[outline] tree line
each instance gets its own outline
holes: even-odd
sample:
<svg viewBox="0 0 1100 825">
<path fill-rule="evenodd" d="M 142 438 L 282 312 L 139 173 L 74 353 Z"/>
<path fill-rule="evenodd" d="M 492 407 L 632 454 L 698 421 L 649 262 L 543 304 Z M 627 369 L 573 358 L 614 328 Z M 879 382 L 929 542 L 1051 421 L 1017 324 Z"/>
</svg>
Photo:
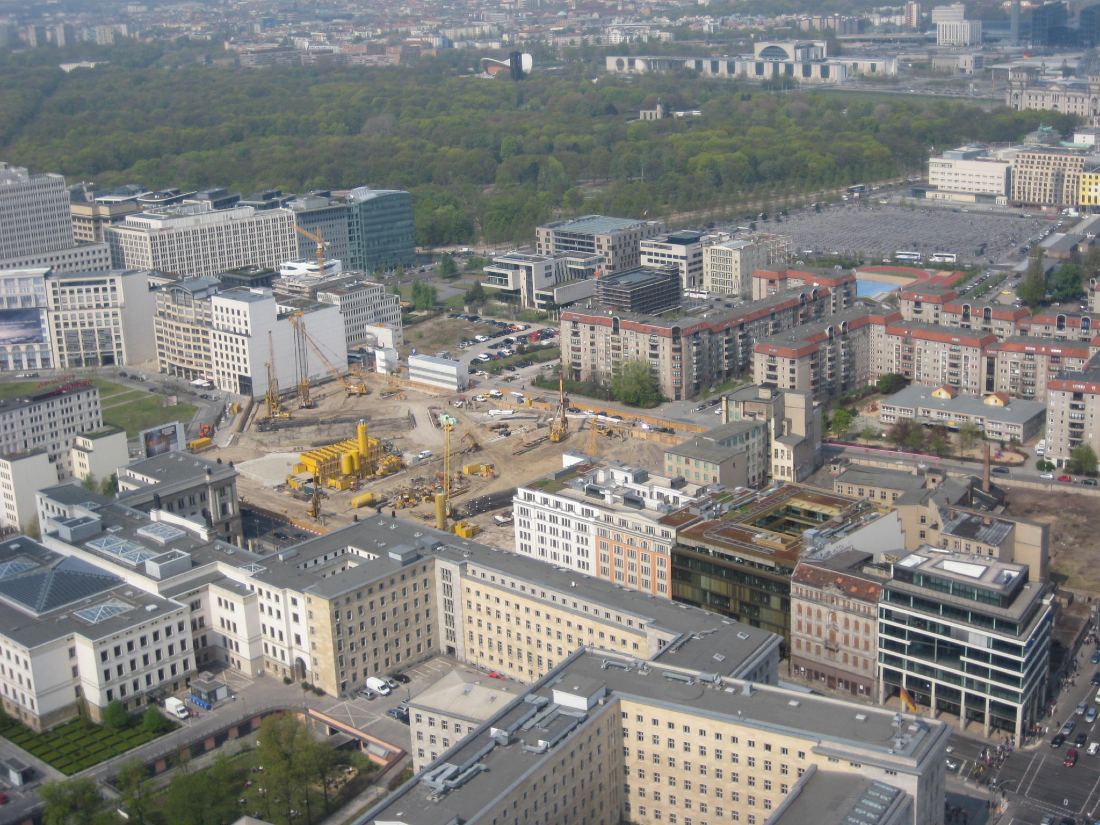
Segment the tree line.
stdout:
<svg viewBox="0 0 1100 825">
<path fill-rule="evenodd" d="M 529 240 L 533 226 L 550 218 L 590 211 L 640 217 L 724 206 L 733 209 L 746 200 L 774 198 L 922 169 L 929 150 L 969 141 L 1012 141 L 1044 122 L 1065 130 L 1074 119 L 1049 112 L 984 111 L 964 102 L 900 97 L 891 100 L 799 90 L 779 94 L 737 83 L 682 76 L 591 77 L 591 68 L 579 62 L 554 75 L 536 73 L 522 83 L 480 80 L 471 74 L 477 55 L 461 51 L 411 67 L 303 67 L 249 71 L 185 64 L 148 50 L 95 69 L 64 74 L 54 66 L 13 55 L 0 62 L 0 158 L 106 185 L 134 182 L 150 187 L 223 185 L 248 193 L 268 186 L 294 192 L 364 185 L 404 188 L 413 192 L 419 245 Z M 631 119 L 659 97 L 674 108 L 700 108 L 703 116 L 644 123 Z"/>
</svg>

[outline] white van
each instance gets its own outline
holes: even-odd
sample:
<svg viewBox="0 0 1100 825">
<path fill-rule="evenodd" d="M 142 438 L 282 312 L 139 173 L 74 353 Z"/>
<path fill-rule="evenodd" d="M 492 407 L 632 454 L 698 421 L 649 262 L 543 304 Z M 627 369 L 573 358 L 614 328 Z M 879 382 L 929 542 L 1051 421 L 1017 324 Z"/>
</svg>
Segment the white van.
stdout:
<svg viewBox="0 0 1100 825">
<path fill-rule="evenodd" d="M 190 714 L 189 710 L 183 701 L 175 697 L 169 697 L 165 699 L 164 706 L 167 712 L 178 719 L 185 720 L 189 718 Z"/>
<path fill-rule="evenodd" d="M 386 680 L 376 677 L 368 677 L 366 680 L 365 685 L 368 689 L 372 690 L 383 696 L 391 694 L 391 689 Z"/>
</svg>

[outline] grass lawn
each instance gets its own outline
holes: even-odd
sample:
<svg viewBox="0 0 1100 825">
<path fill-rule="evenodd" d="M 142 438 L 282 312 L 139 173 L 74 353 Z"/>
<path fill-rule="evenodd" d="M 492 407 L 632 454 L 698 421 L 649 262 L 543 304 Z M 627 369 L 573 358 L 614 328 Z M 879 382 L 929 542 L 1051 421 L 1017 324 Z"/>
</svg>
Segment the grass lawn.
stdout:
<svg viewBox="0 0 1100 825">
<path fill-rule="evenodd" d="M 129 437 L 134 436 L 143 429 L 178 420 L 187 425 L 197 410 L 193 405 L 182 403 L 172 406 L 164 406 L 165 396 L 160 393 L 149 392 L 145 387 L 131 387 L 96 378 L 91 381 L 99 388 L 104 423 L 125 429 Z M 0 400 L 30 393 L 48 388 L 53 382 L 46 380 L 34 380 L 0 383 Z"/>
<path fill-rule="evenodd" d="M 0 736 L 12 742 L 67 775 L 72 775 L 153 740 L 161 735 L 146 732 L 137 719 L 130 727 L 120 730 L 112 730 L 78 718 L 43 733 L 37 733 L 11 719 L 4 719 L 0 724 Z"/>
</svg>

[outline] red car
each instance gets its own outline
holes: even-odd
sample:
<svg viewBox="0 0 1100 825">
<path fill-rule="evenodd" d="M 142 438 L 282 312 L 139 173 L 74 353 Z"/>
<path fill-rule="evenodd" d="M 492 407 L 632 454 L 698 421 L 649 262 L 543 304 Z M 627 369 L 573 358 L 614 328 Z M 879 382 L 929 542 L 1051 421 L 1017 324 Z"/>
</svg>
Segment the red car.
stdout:
<svg viewBox="0 0 1100 825">
<path fill-rule="evenodd" d="M 495 671 L 491 671 L 487 674 L 490 678 L 499 679 L 504 679 L 507 678 L 500 674 Z"/>
<path fill-rule="evenodd" d="M 1075 748 L 1069 748 L 1066 753 L 1063 764 L 1066 767 L 1074 767 L 1077 761 L 1079 754 L 1078 750 Z"/>
<path fill-rule="evenodd" d="M 1060 482 L 1069 483 L 1073 481 L 1072 477 L 1069 475 L 1063 474 L 1056 479 Z"/>
<path fill-rule="evenodd" d="M 0 792 L 0 805 L 4 805 L 8 804 L 9 798 L 6 793 Z"/>
</svg>

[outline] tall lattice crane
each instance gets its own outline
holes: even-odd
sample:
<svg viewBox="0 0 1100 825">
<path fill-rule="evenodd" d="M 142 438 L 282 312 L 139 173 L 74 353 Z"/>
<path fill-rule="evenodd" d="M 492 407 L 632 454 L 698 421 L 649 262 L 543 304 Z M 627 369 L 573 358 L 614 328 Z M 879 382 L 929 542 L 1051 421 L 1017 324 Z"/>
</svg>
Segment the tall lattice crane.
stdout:
<svg viewBox="0 0 1100 825">
<path fill-rule="evenodd" d="M 293 331 L 293 341 L 297 394 L 299 408 L 306 409 L 314 406 L 310 391 L 308 356 L 305 326 L 301 311 L 297 310 L 290 318 Z"/>
<path fill-rule="evenodd" d="M 267 409 L 267 417 L 271 419 L 287 417 L 281 406 L 280 395 L 275 364 L 274 351 L 272 332 L 268 331 L 269 357 L 266 365 L 267 388 L 265 398 Z"/>
<path fill-rule="evenodd" d="M 568 436 L 569 428 L 568 420 L 566 416 L 566 399 L 564 393 L 564 374 L 559 371 L 559 402 L 550 425 L 549 440 L 554 443 L 558 443 L 564 440 Z"/>
</svg>

